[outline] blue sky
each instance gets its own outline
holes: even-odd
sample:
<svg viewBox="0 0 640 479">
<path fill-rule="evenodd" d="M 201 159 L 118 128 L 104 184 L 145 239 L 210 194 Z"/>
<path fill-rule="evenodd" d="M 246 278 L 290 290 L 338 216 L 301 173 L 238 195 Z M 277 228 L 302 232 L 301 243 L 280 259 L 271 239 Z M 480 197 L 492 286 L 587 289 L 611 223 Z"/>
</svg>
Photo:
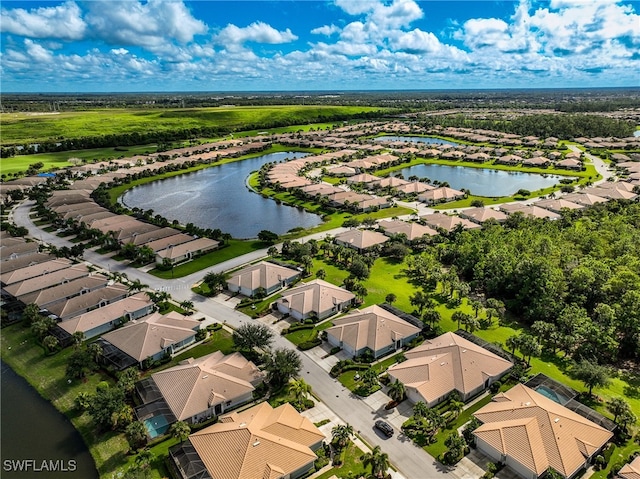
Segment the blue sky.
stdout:
<svg viewBox="0 0 640 479">
<path fill-rule="evenodd" d="M 534 88 L 640 86 L 640 2 L 623 0 L 477 1 L 354 0 L 250 1 L 125 0 L 3 1 L 0 16 L 1 54 L 0 60 L 1 92 L 209 91 Z"/>
</svg>

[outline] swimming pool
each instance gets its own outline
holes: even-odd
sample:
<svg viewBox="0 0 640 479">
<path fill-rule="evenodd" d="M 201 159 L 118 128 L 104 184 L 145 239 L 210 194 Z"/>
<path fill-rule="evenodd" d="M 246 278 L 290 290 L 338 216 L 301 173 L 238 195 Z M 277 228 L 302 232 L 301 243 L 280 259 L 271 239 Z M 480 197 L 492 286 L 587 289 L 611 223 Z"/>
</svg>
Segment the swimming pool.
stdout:
<svg viewBox="0 0 640 479">
<path fill-rule="evenodd" d="M 542 395 L 561 405 L 565 405 L 570 399 L 561 394 L 558 393 L 545 386 L 541 385 L 534 389 Z"/>
<path fill-rule="evenodd" d="M 170 426 L 167 419 L 165 415 L 158 415 L 143 421 L 146 428 L 149 434 L 150 438 L 155 438 L 161 435 L 165 434 L 169 427 Z"/>
</svg>

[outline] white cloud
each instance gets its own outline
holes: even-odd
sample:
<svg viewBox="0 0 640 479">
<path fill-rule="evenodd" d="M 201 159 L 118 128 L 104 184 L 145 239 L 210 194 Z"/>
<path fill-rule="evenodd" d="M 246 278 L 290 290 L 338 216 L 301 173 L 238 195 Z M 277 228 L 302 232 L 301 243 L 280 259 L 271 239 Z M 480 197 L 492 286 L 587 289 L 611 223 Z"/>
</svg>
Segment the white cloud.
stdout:
<svg viewBox="0 0 640 479">
<path fill-rule="evenodd" d="M 122 48 L 118 48 L 116 49 L 111 49 L 111 53 L 112 53 L 115 55 L 125 55 L 130 52 L 126 49 Z"/>
<path fill-rule="evenodd" d="M 95 0 L 87 3 L 90 11 L 86 18 L 96 36 L 110 44 L 129 46 L 140 46 L 150 49 L 161 48 L 168 43 L 177 42 L 181 44 L 186 44 L 193 41 L 195 35 L 206 33 L 207 27 L 203 22 L 193 17 L 182 1 L 153 0 L 143 3 L 136 1 L 125 1 Z"/>
<path fill-rule="evenodd" d="M 326 25 L 312 29 L 310 33 L 323 35 L 330 36 L 340 31 L 340 28 L 335 25 L 331 24 L 333 25 Z"/>
<path fill-rule="evenodd" d="M 231 24 L 227 25 L 216 37 L 216 41 L 220 44 L 224 45 L 231 44 L 241 44 L 247 42 L 253 42 L 269 44 L 279 44 L 288 43 L 298 39 L 288 28 L 284 31 L 279 31 L 267 24 L 262 22 L 255 22 L 248 26 L 243 28 Z"/>
<path fill-rule="evenodd" d="M 75 2 L 71 1 L 52 7 L 39 7 L 28 11 L 22 8 L 10 9 L 2 9 L 0 13 L 0 32 L 9 33 L 32 38 L 54 38 L 66 40 L 80 40 L 86 35 L 87 26 L 81 15 L 80 9 Z"/>
</svg>

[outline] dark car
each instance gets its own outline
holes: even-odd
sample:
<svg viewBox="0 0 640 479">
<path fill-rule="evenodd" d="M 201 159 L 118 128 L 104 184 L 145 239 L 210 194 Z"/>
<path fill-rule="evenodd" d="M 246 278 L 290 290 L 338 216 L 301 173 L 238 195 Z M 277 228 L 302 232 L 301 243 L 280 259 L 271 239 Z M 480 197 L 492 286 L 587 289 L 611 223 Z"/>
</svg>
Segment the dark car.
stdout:
<svg viewBox="0 0 640 479">
<path fill-rule="evenodd" d="M 394 431 L 391 425 L 386 422 L 382 420 L 377 420 L 375 423 L 375 427 L 388 437 L 392 437 L 394 433 Z"/>
</svg>

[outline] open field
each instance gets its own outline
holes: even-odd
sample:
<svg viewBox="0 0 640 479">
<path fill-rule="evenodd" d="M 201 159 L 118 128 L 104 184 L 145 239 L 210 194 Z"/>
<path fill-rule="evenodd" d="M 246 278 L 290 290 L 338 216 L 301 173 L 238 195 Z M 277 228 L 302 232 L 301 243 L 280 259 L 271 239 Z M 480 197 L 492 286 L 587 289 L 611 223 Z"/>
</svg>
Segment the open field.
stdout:
<svg viewBox="0 0 640 479">
<path fill-rule="evenodd" d="M 0 121 L 3 126 L 2 145 L 33 143 L 83 137 L 101 137 L 107 135 L 114 135 L 184 130 L 205 128 L 216 129 L 222 132 L 259 128 L 266 128 L 326 121 L 339 117 L 346 117 L 364 112 L 379 111 L 381 108 L 342 106 L 295 106 L 236 107 L 232 106 L 226 107 L 186 109 L 138 109 L 99 109 L 75 112 L 65 112 L 49 115 L 32 115 L 21 113 L 8 113 L 0 115 Z"/>
</svg>

